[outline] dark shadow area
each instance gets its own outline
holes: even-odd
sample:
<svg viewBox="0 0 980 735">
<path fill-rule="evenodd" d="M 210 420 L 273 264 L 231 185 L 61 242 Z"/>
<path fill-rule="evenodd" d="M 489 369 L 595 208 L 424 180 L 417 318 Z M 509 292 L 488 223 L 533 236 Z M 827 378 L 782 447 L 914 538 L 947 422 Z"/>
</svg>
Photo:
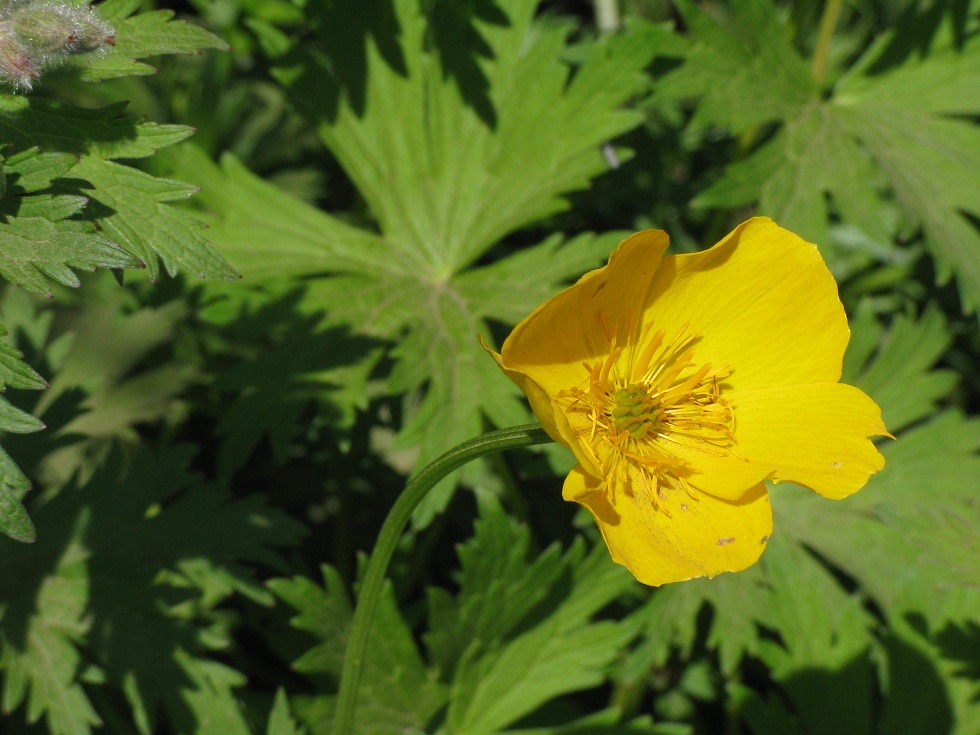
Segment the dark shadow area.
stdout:
<svg viewBox="0 0 980 735">
<path fill-rule="evenodd" d="M 906 62 L 909 57 L 914 56 L 923 57 L 927 55 L 935 37 L 939 33 L 945 18 L 950 24 L 956 48 L 961 48 L 966 39 L 967 22 L 969 11 L 969 0 L 939 0 L 923 8 L 919 3 L 911 3 L 895 23 L 893 36 L 875 61 L 868 69 L 866 73 L 871 76 L 885 72 Z"/>
<path fill-rule="evenodd" d="M 973 621 L 967 621 L 961 625 L 949 624 L 935 635 L 933 640 L 939 647 L 944 658 L 957 662 L 960 666 L 953 672 L 955 676 L 963 678 L 973 682 L 975 690 L 971 701 L 976 702 L 980 701 L 980 623 Z"/>
<path fill-rule="evenodd" d="M 866 651 L 835 668 L 812 668 L 802 669 L 771 685 L 766 695 L 751 698 L 743 702 L 741 714 L 753 733 L 798 733 L 805 735 L 944 735 L 952 732 L 954 720 L 951 706 L 942 677 L 928 656 L 909 643 L 892 634 L 884 641 L 888 668 L 888 691 L 880 693 L 874 664 Z"/>
<path fill-rule="evenodd" d="M 480 33 L 475 21 L 508 28 L 510 22 L 506 14 L 491 0 L 471 0 L 465 3 L 454 0 L 434 0 L 428 11 L 429 24 L 427 29 L 426 48 L 439 56 L 444 77 L 453 79 L 465 104 L 473 109 L 488 127 L 496 128 L 497 118 L 490 96 L 490 82 L 480 66 L 479 59 L 493 60 L 494 56 L 493 50 Z"/>
<path fill-rule="evenodd" d="M 85 488 L 68 494 L 83 502 L 88 519 L 84 534 L 84 546 L 88 549 L 89 591 L 87 613 L 93 621 L 86 645 L 104 669 L 109 682 L 117 687 L 135 686 L 152 720 L 162 708 L 180 731 L 196 730 L 197 717 L 180 692 L 199 686 L 174 654 L 184 650 L 187 658 L 212 656 L 207 633 L 220 617 L 202 597 L 202 583 L 216 593 L 222 585 L 256 584 L 255 570 L 270 565 L 281 570 L 282 565 L 272 547 L 294 544 L 303 532 L 300 524 L 269 508 L 258 495 L 234 501 L 226 490 L 214 483 L 208 483 L 188 470 L 194 450 L 185 445 L 154 452 L 142 451 L 128 459 L 117 449 L 105 467 Z"/>
<path fill-rule="evenodd" d="M 843 733 L 874 733 L 874 668 L 867 655 L 860 655 L 848 661 L 837 669 L 823 668 L 806 669 L 795 673 L 780 683 L 785 696 L 789 699 L 803 726 L 803 731 L 808 735 L 839 735 Z"/>
<path fill-rule="evenodd" d="M 146 153 L 135 150 L 138 137 L 138 128 L 143 121 L 141 117 L 124 114 L 128 102 L 120 102 L 96 109 L 86 109 L 46 99 L 7 96 L 0 106 L 0 139 L 17 151 L 39 145 L 45 152 L 61 152 L 84 154 L 97 147 L 104 158 L 138 157 L 154 152 L 153 144 L 145 142 L 137 144 Z M 71 121 L 71 127 L 66 127 L 66 120 Z"/>
<path fill-rule="evenodd" d="M 368 43 L 373 44 L 387 65 L 400 76 L 407 76 L 408 70 L 399 40 L 402 32 L 392 0 L 365 0 L 359 3 L 346 2 L 342 0 L 328 0 L 310 4 L 306 11 L 323 55 L 315 55 L 305 50 L 298 50 L 286 63 L 296 61 L 310 65 L 302 74 L 316 86 L 316 92 L 303 96 L 308 100 L 317 100 L 318 110 L 329 121 L 335 121 L 341 99 L 347 99 L 354 113 L 362 117 L 365 111 L 368 70 Z"/>
<path fill-rule="evenodd" d="M 298 310 L 303 291 L 298 289 L 275 301 L 267 303 L 257 310 L 239 312 L 233 326 L 234 333 L 251 344 L 254 354 L 221 372 L 214 383 L 215 390 L 237 394 L 217 424 L 217 432 L 222 438 L 217 467 L 219 475 L 227 477 L 245 464 L 263 437 L 268 437 L 277 465 L 286 462 L 290 442 L 305 423 L 307 434 L 313 425 L 343 432 L 352 423 L 351 404 L 366 404 L 367 397 L 352 395 L 338 370 L 376 359 L 381 342 L 352 334 L 347 326 L 322 326 L 323 314 L 304 315 Z"/>
<path fill-rule="evenodd" d="M 884 641 L 888 661 L 887 686 L 877 730 L 882 735 L 945 735 L 953 731 L 954 721 L 953 712 L 944 680 L 931 659 L 915 645 L 896 634 L 892 633 Z"/>
<path fill-rule="evenodd" d="M 420 51 L 437 56 L 444 76 L 453 80 L 465 104 L 473 109 L 488 126 L 496 125 L 496 115 L 490 96 L 489 81 L 479 64 L 479 59 L 493 59 L 493 51 L 479 30 L 478 23 L 507 27 L 511 22 L 493 0 L 472 0 L 465 2 L 434 0 L 423 4 L 426 25 L 420 38 L 405 32 L 391 0 L 366 0 L 362 3 L 335 1 L 310 4 L 307 10 L 317 42 L 315 51 L 307 44 L 299 44 L 279 62 L 281 67 L 295 72 L 288 83 L 293 99 L 306 115 L 329 122 L 335 121 L 342 101 L 346 100 L 355 114 L 362 118 L 366 109 L 369 68 L 369 45 L 374 46 L 384 63 L 399 76 L 408 77 L 409 70 L 406 58 L 407 44 L 421 44 Z"/>
</svg>

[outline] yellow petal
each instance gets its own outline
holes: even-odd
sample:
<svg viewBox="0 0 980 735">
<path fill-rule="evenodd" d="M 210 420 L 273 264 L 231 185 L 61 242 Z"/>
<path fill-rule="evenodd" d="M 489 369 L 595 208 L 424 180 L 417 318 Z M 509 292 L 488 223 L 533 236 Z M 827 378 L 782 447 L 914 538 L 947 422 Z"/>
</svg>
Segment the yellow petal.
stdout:
<svg viewBox="0 0 980 735">
<path fill-rule="evenodd" d="M 815 246 L 765 218 L 757 217 L 742 224 L 711 249 L 700 253 L 663 258 L 644 308 L 644 319 L 672 334 L 687 324 L 702 336 L 695 346 L 697 362 L 732 366 L 732 375 L 724 382 L 741 391 L 784 385 L 835 382 L 840 378 L 842 359 L 850 334 L 834 280 Z"/>
<path fill-rule="evenodd" d="M 577 466 L 566 478 L 563 494 L 566 499 L 574 500 L 587 507 L 597 522 L 614 561 L 627 567 L 640 582 L 653 586 L 747 568 L 759 558 L 772 531 L 772 514 L 765 486 L 761 484 L 752 487 L 739 500 L 727 501 L 700 493 L 689 494 L 676 490 L 665 492 L 666 499 L 658 500 L 659 508 L 655 510 L 648 499 L 629 495 L 620 487 L 608 492 L 600 489 L 600 482 Z"/>
<path fill-rule="evenodd" d="M 495 361 L 501 369 L 518 387 L 528 399 L 534 413 L 545 431 L 552 440 L 568 446 L 568 442 L 564 440 L 556 425 L 554 413 L 550 405 L 551 400 L 543 390 L 532 381 L 523 373 L 511 369 L 504 365 L 501 355 L 488 346 L 482 335 L 478 335 L 478 339 L 481 345 Z"/>
<path fill-rule="evenodd" d="M 868 437 L 878 435 L 890 436 L 882 421 L 879 407 L 859 389 L 843 384 L 823 384 L 785 387 L 729 394 L 736 416 L 734 452 L 727 456 L 696 455 L 690 451 L 678 451 L 696 471 L 686 479 L 704 491 L 723 498 L 738 497 L 744 482 L 752 478 L 794 482 L 808 487 L 829 498 L 839 499 L 854 493 L 866 483 L 870 475 L 882 469 L 885 461 Z"/>
<path fill-rule="evenodd" d="M 610 349 L 609 336 L 605 330 L 621 330 L 624 341 L 628 327 L 635 327 L 651 281 L 669 241 L 665 232 L 647 229 L 623 241 L 610 256 L 609 264 L 586 275 L 575 284 L 542 305 L 516 327 L 504 343 L 501 352 L 501 365 L 524 374 L 551 396 L 580 383 L 586 375 L 581 363 L 608 356 Z"/>
<path fill-rule="evenodd" d="M 490 348 L 482 336 L 478 335 L 480 343 L 502 370 L 519 388 L 526 396 L 535 415 L 550 438 L 556 442 L 570 448 L 580 464 L 584 465 L 592 474 L 598 477 L 601 473 L 576 439 L 563 410 L 552 402 L 547 393 L 524 373 L 511 369 L 504 365 L 500 354 Z"/>
</svg>

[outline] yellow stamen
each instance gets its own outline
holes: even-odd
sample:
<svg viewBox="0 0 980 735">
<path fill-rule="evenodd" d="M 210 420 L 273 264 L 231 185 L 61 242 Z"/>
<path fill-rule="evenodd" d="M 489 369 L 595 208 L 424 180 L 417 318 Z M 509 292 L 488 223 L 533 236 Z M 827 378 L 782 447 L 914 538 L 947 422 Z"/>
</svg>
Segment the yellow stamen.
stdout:
<svg viewBox="0 0 980 735">
<path fill-rule="evenodd" d="M 716 370 L 711 363 L 698 364 L 693 346 L 699 335 L 684 324 L 668 342 L 665 328 L 652 332 L 652 324 L 645 325 L 638 336 L 629 328 L 623 336 L 617 323 L 611 330 L 602 314 L 597 315 L 609 342 L 609 355 L 582 364 L 585 374 L 583 382 L 558 394 L 558 398 L 585 453 L 608 479 L 601 486 L 611 495 L 618 487 L 633 497 L 646 497 L 657 511 L 667 514 L 665 493 L 679 492 L 696 499 L 682 475 L 687 463 L 676 455 L 676 448 L 692 449 L 718 456 L 735 452 L 734 413 L 718 383 L 732 372 L 730 364 Z M 628 314 L 627 327 L 635 322 Z"/>
</svg>

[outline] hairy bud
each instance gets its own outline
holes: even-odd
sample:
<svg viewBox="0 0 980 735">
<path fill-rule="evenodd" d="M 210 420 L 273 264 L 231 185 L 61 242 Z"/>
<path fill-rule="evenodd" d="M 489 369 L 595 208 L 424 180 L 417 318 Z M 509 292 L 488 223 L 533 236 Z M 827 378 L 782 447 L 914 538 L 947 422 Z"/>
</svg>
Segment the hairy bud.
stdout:
<svg viewBox="0 0 980 735">
<path fill-rule="evenodd" d="M 41 73 L 69 56 L 105 49 L 115 43 L 115 32 L 111 25 L 100 18 L 92 8 L 45 0 L 0 0 L 0 80 L 17 89 L 30 89 L 33 81 L 40 78 Z"/>
</svg>

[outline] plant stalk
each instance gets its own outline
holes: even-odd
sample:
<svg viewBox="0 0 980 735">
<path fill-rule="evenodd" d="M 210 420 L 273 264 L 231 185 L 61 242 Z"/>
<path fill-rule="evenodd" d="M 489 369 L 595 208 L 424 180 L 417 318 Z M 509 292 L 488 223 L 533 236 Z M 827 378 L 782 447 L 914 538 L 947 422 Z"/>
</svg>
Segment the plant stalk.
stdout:
<svg viewBox="0 0 980 735">
<path fill-rule="evenodd" d="M 843 0 L 827 0 L 821 19 L 816 46 L 812 62 L 812 76 L 818 88 L 822 87 L 825 79 L 829 52 L 829 46 L 835 31 L 843 5 Z"/>
<path fill-rule="evenodd" d="M 618 32 L 620 28 L 620 21 L 619 0 L 595 0 L 594 11 L 596 26 L 600 36 L 605 36 Z"/>
<path fill-rule="evenodd" d="M 386 572 L 403 530 L 415 509 L 431 488 L 453 471 L 472 460 L 488 454 L 508 449 L 546 443 L 552 440 L 537 423 L 490 432 L 467 441 L 447 452 L 428 465 L 408 483 L 393 505 L 384 522 L 367 565 L 350 628 L 348 643 L 342 670 L 333 727 L 333 735 L 353 735 L 357 699 L 371 624 L 384 584 Z"/>
</svg>

